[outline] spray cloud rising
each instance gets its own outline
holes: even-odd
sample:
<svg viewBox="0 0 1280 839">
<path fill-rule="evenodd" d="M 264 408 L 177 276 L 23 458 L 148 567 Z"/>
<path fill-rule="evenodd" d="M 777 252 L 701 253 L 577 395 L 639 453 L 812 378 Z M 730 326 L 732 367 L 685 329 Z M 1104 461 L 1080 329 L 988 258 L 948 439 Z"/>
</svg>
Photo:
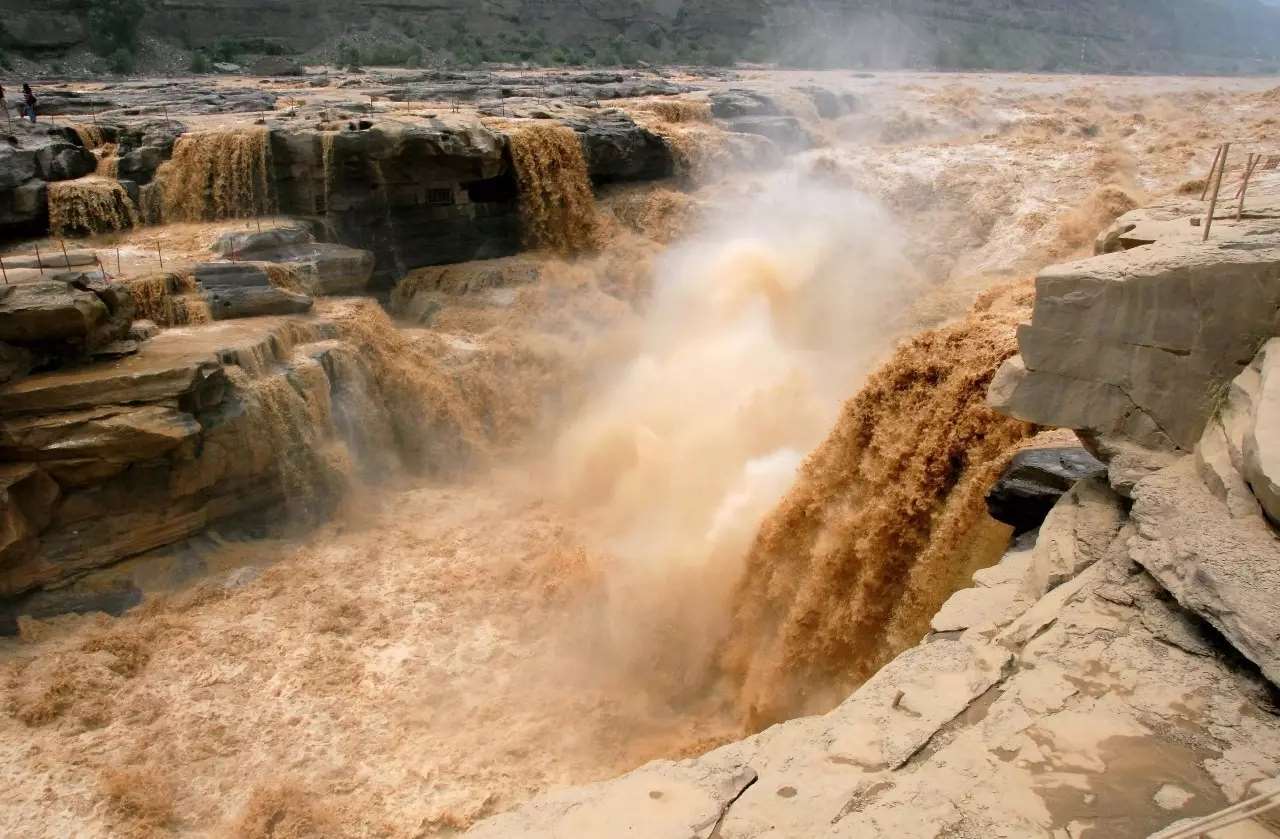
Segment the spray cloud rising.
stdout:
<svg viewBox="0 0 1280 839">
<path fill-rule="evenodd" d="M 787 174 L 778 176 L 744 204 L 725 210 L 699 234 L 669 251 L 657 264 L 654 291 L 633 358 L 602 375 L 594 396 L 567 425 L 552 453 L 558 493 L 585 517 L 601 551 L 612 557 L 593 635 L 607 645 L 610 661 L 671 682 L 670 687 L 692 686 L 707 673 L 726 622 L 729 597 L 759 522 L 786 492 L 803 457 L 829 429 L 839 405 L 886 344 L 913 283 L 890 219 L 868 199 Z"/>
</svg>

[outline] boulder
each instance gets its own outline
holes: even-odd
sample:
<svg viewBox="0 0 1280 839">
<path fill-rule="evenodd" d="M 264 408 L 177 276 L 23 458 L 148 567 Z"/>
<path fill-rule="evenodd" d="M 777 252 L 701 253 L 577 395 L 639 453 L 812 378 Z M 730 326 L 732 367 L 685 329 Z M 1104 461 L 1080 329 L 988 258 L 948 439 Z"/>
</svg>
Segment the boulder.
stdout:
<svg viewBox="0 0 1280 839">
<path fill-rule="evenodd" d="M 96 157 L 91 151 L 71 142 L 59 139 L 45 144 L 36 150 L 36 161 L 40 177 L 46 181 L 59 181 L 76 179 L 94 172 L 98 162 Z"/>
<path fill-rule="evenodd" d="M 1256 391 L 1253 395 L 1244 430 L 1242 447 L 1243 475 L 1266 515 L 1274 523 L 1280 526 L 1280 339 L 1272 338 L 1262 349 L 1251 365 L 1251 370 L 1256 372 Z"/>
<path fill-rule="evenodd" d="M 1078 481 L 1105 475 L 1107 467 L 1082 447 L 1030 449 L 1019 451 L 985 497 L 989 514 L 997 520 L 1013 526 L 1017 535 L 1039 527 L 1060 497 Z"/>
<path fill-rule="evenodd" d="M 1135 537 L 1130 541 L 1129 554 L 1184 608 L 1204 619 L 1226 638 L 1234 648 L 1251 660 L 1272 683 L 1280 686 L 1280 540 L 1259 511 L 1247 516 L 1236 515 L 1199 479 L 1193 457 L 1185 457 L 1176 464 L 1141 481 L 1134 487 L 1131 517 L 1136 526 Z"/>
<path fill-rule="evenodd" d="M 284 246 L 314 243 L 315 238 L 308 227 L 300 225 L 286 225 L 260 230 L 239 230 L 221 234 L 211 247 L 211 251 L 219 257 L 240 260 L 270 260 L 262 255 Z"/>
<path fill-rule="evenodd" d="M 260 264 L 238 263 L 208 263 L 195 267 L 193 274 L 204 290 L 212 317 L 216 320 L 223 320 L 270 315 L 294 314 L 308 311 L 313 305 L 312 297 L 275 286 L 266 270 Z"/>
<path fill-rule="evenodd" d="M 727 122 L 727 127 L 735 133 L 755 135 L 764 137 L 789 150 L 803 150 L 813 146 L 814 139 L 806 127 L 796 117 L 784 115 L 780 116 L 750 116 L 734 118 Z"/>
<path fill-rule="evenodd" d="M 596 183 L 663 179 L 674 173 L 674 158 L 670 149 L 661 137 L 636 123 L 622 111 L 610 110 L 588 119 L 572 118 L 565 122 L 579 134 L 590 178 Z"/>
<path fill-rule="evenodd" d="M 316 243 L 310 231 L 302 226 L 287 226 L 256 232 L 236 232 L 225 234 L 213 245 L 214 252 L 238 260 L 262 261 L 288 265 L 302 287 L 311 295 L 351 294 L 361 292 L 367 287 L 374 271 L 374 255 L 370 252 L 332 243 Z"/>
<path fill-rule="evenodd" d="M 0 287 L 0 341 L 24 344 L 72 340 L 84 340 L 109 314 L 107 305 L 94 293 L 57 280 L 18 283 Z"/>
<path fill-rule="evenodd" d="M 18 148 L 11 145 L 0 144 L 0 190 L 12 190 L 38 176 L 38 170 L 35 150 L 30 148 Z"/>
<path fill-rule="evenodd" d="M 990 405 L 1009 415 L 1044 425 L 1073 428 L 1096 441 L 1114 440 L 1157 452 L 1191 451 L 1216 407 L 1215 394 L 1222 392 L 1254 355 L 1263 340 L 1280 332 L 1280 244 L 1264 240 L 1252 242 L 1164 242 L 1044 269 L 1037 278 L 1033 322 L 1017 330 L 1021 357 L 1008 361 L 994 379 L 989 394 Z"/>
</svg>

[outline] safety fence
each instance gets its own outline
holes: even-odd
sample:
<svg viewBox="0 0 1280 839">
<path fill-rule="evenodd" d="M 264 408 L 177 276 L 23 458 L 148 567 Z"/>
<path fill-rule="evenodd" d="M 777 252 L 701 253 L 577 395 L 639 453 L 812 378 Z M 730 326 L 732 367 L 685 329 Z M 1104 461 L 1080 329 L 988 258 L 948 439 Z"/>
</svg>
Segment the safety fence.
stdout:
<svg viewBox="0 0 1280 839">
<path fill-rule="evenodd" d="M 167 261 L 171 268 L 190 255 L 190 250 L 180 249 L 176 255 L 171 249 L 167 258 L 163 242 L 158 238 L 151 242 L 133 242 L 102 247 L 86 247 L 78 243 L 68 246 L 66 240 L 58 240 L 56 246 L 42 248 L 38 242 L 30 244 L 31 251 L 0 254 L 0 284 L 9 285 L 23 278 L 37 277 L 64 273 L 68 271 L 97 269 L 106 279 L 124 279 L 132 272 L 136 275 L 146 275 L 155 270 L 164 271 Z M 216 222 L 220 236 L 241 231 L 262 233 L 282 226 L 282 219 L 275 217 L 255 218 Z M 242 260 L 237 241 L 232 236 L 229 248 L 222 257 L 233 262 Z M 127 263 L 123 254 L 129 255 Z"/>
<path fill-rule="evenodd" d="M 1218 146 L 1209 174 L 1205 181 L 1200 198 L 1209 202 L 1203 224 L 1203 240 L 1207 241 L 1220 203 L 1229 210 L 1234 202 L 1234 219 L 1239 220 L 1245 217 L 1247 200 L 1257 201 L 1268 196 L 1280 196 L 1280 152 L 1259 147 L 1255 144 L 1226 142 Z"/>
</svg>

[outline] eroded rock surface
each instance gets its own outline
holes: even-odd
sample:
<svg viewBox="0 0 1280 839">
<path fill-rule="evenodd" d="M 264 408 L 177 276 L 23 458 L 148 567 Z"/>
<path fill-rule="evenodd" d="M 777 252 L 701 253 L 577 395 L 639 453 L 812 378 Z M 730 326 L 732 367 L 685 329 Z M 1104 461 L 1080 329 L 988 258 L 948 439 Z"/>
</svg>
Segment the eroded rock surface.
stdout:
<svg viewBox="0 0 1280 839">
<path fill-rule="evenodd" d="M 1037 278 L 1037 294 L 1032 323 L 1019 329 L 1020 363 L 1005 368 L 992 395 L 995 408 L 1029 421 L 1077 429 L 1091 436 L 1119 438 L 1150 449 L 1191 451 L 1214 409 L 1214 393 L 1235 377 L 1252 358 L 1263 341 L 1280 330 L 1280 243 L 1157 243 L 1137 249 L 1044 269 Z"/>
<path fill-rule="evenodd" d="M 313 513 L 327 508 L 347 478 L 321 453 L 333 445 L 349 447 L 351 463 L 381 463 L 396 454 L 372 439 L 379 427 L 377 389 L 357 349 L 339 340 L 332 321 L 323 317 L 261 317 L 169 330 L 143 343 L 139 352 L 122 360 L 36 374 L 0 388 L 0 459 L 13 462 L 6 469 L 5 535 L 0 550 L 0 597 L 8 601 L 4 620 L 11 631 L 25 593 L 198 533 L 210 523 L 245 514 L 269 515 L 287 501 L 300 502 Z M 85 551 L 85 534 L 91 532 L 94 550 Z"/>
</svg>

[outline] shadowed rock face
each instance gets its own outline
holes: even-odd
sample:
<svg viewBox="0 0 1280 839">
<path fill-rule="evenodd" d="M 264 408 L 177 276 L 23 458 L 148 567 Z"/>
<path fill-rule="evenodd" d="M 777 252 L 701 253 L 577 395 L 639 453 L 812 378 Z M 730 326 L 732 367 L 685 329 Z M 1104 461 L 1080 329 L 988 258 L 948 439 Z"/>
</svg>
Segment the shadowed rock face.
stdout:
<svg viewBox="0 0 1280 839">
<path fill-rule="evenodd" d="M 292 215 L 317 218 L 337 242 L 375 254 L 374 286 L 386 288 L 413 268 L 511 256 L 521 249 L 524 238 L 518 206 L 518 191 L 505 136 L 475 122 L 444 121 L 432 126 L 379 123 L 367 128 L 337 132 L 274 130 L 271 135 L 271 158 L 279 210 Z M 578 134 L 593 182 L 600 183 L 668 177 L 674 170 L 673 156 L 665 141 L 617 111 L 565 119 Z"/>
<path fill-rule="evenodd" d="M 1079 480 L 1105 474 L 1106 467 L 1084 449 L 1078 448 L 1026 449 L 1015 455 L 1010 464 L 986 496 L 986 503 L 991 516 L 997 520 L 1014 526 L 1016 536 L 1039 526 L 1059 498 Z"/>
<path fill-rule="evenodd" d="M 375 279 L 384 286 L 414 267 L 509 255 L 520 248 L 520 232 L 515 190 L 502 136 L 475 124 L 463 127 L 375 126 L 369 129 L 323 135 L 318 131 L 272 132 L 271 146 L 279 208 L 289 214 L 319 217 L 337 241 L 375 253 Z"/>
<path fill-rule="evenodd" d="M 20 140 L 16 143 L 0 144 L 0 236 L 38 235 L 47 228 L 48 218 L 46 183 L 79 178 L 94 171 L 97 161 L 93 154 L 68 138 L 62 130 L 41 125 L 33 126 L 15 123 Z"/>
</svg>

